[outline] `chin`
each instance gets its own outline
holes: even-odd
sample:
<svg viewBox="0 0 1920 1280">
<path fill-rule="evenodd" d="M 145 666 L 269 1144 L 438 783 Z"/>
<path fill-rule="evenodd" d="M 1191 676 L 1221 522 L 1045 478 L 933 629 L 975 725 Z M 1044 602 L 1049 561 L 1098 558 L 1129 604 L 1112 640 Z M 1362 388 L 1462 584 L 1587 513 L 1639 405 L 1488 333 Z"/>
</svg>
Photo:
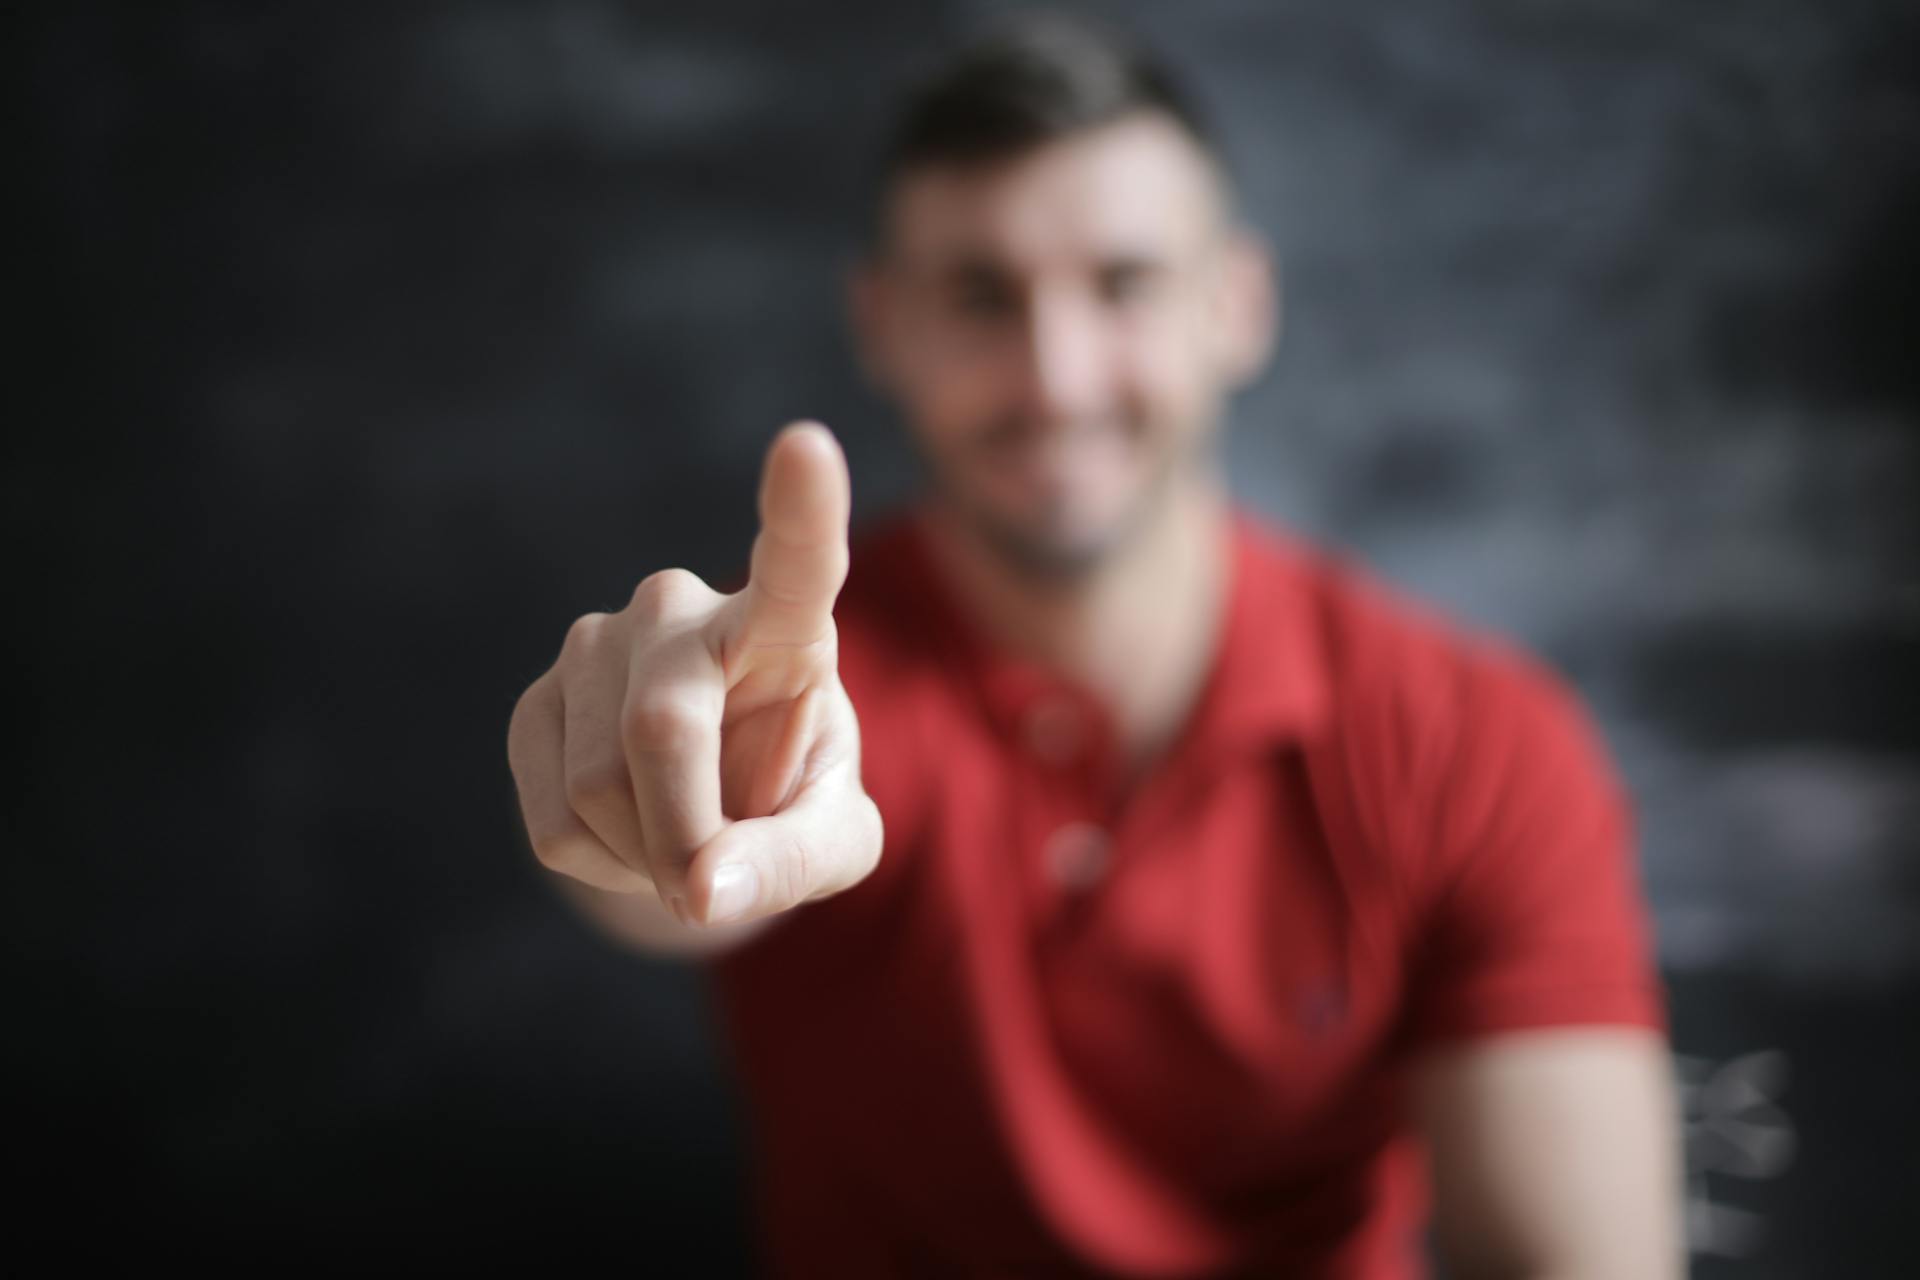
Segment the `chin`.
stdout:
<svg viewBox="0 0 1920 1280">
<path fill-rule="evenodd" d="M 1178 450 L 1112 460 L 1112 470 L 1102 475 L 1010 475 L 1003 462 L 983 447 L 950 455 L 943 466 L 927 456 L 927 477 L 959 520 L 1011 570 L 1029 578 L 1066 581 L 1091 574 L 1132 542 L 1164 507 L 1182 473 L 1184 457 Z"/>
</svg>

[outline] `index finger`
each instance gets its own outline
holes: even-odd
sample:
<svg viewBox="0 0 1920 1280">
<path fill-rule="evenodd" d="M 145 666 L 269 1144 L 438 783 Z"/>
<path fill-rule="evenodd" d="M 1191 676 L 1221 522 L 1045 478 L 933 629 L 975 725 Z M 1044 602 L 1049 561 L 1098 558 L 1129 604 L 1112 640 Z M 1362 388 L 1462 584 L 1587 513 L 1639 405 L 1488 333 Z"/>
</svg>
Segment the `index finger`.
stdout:
<svg viewBox="0 0 1920 1280">
<path fill-rule="evenodd" d="M 817 641 L 829 630 L 833 604 L 846 577 L 849 558 L 850 481 L 844 455 L 830 431 L 818 422 L 800 421 L 784 428 L 768 448 L 758 498 L 760 526 L 752 551 L 749 581 L 744 589 L 742 634 L 749 645 L 805 645 Z"/>
</svg>

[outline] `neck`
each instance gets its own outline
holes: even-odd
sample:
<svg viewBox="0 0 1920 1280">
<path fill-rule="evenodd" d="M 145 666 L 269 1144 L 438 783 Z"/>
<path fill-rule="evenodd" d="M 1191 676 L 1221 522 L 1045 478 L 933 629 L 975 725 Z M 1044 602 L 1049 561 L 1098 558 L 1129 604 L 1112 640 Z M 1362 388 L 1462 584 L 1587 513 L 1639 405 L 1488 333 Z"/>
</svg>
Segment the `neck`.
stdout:
<svg viewBox="0 0 1920 1280">
<path fill-rule="evenodd" d="M 1229 582 L 1228 497 L 1217 474 L 1202 474 L 1174 486 L 1148 521 L 1098 565 L 1071 581 L 1039 581 L 1007 564 L 949 508 L 935 499 L 919 510 L 927 541 L 984 637 L 1002 649 L 1060 672 L 1100 697 L 1113 714 L 1132 775 L 1159 753 L 1191 712 L 1209 670 L 1224 617 Z"/>
</svg>

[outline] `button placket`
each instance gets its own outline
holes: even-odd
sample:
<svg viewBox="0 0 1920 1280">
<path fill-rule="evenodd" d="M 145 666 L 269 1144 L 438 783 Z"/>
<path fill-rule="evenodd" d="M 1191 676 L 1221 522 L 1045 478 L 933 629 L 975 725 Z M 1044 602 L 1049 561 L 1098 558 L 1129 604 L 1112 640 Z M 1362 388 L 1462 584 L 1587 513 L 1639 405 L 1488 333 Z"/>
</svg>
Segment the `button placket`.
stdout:
<svg viewBox="0 0 1920 1280">
<path fill-rule="evenodd" d="M 1082 918 L 1081 904 L 1091 904 L 1095 890 L 1112 875 L 1114 836 L 1102 798 L 1109 753 L 1104 710 L 1086 693 L 1052 680 L 1037 680 L 1006 708 L 1017 751 L 1028 761 L 1024 789 L 1031 799 L 1022 852 L 1027 879 L 1043 917 L 1056 917 L 1048 928 L 1065 927 L 1069 919 Z"/>
<path fill-rule="evenodd" d="M 1112 840 L 1110 834 L 1096 824 L 1079 819 L 1060 824 L 1047 838 L 1041 850 L 1042 868 L 1056 888 L 1068 894 L 1083 893 L 1095 887 L 1107 877 L 1112 857 Z"/>
<path fill-rule="evenodd" d="M 1052 692 L 1038 696 L 1023 714 L 1022 730 L 1028 749 L 1044 763 L 1058 767 L 1068 766 L 1081 757 L 1085 749 L 1088 730 L 1083 712 L 1073 699 L 1064 693 Z"/>
</svg>

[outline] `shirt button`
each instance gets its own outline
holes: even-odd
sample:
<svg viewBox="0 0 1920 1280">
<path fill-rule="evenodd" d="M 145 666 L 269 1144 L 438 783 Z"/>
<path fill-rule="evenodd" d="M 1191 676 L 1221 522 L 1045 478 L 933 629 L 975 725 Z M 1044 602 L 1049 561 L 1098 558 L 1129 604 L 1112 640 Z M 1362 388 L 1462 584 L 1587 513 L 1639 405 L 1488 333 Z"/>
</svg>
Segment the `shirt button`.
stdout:
<svg viewBox="0 0 1920 1280">
<path fill-rule="evenodd" d="M 1051 695 L 1040 699 L 1026 712 L 1024 728 L 1029 748 L 1042 760 L 1053 765 L 1063 765 L 1072 761 L 1081 750 L 1085 736 L 1085 728 L 1080 711 L 1066 695 Z"/>
<path fill-rule="evenodd" d="M 1084 891 L 1093 887 L 1105 876 L 1110 860 L 1111 841 L 1106 832 L 1091 823 L 1071 821 L 1054 831 L 1043 848 L 1043 862 L 1047 873 L 1060 888 L 1075 891 Z"/>
</svg>

